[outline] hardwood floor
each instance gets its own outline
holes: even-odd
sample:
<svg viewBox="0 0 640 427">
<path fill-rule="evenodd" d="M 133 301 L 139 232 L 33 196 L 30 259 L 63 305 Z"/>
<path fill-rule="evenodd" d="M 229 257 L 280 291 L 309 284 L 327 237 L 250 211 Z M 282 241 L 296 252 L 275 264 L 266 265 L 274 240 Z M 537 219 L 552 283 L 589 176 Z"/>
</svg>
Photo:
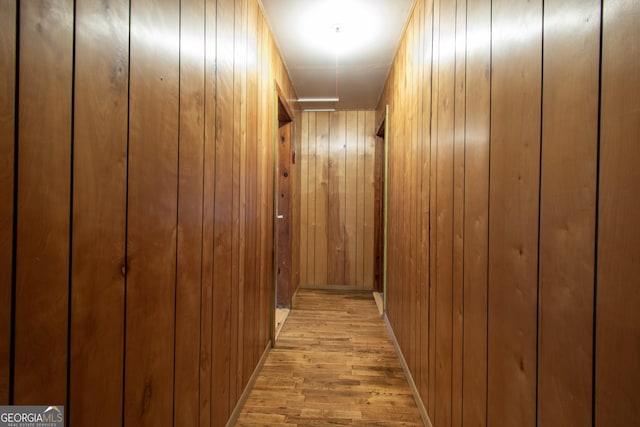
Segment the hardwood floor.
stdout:
<svg viewBox="0 0 640 427">
<path fill-rule="evenodd" d="M 419 426 L 423 425 L 417 408 L 383 321 L 379 315 L 371 292 L 300 290 L 294 303 L 294 307 L 283 327 L 276 346 L 270 353 L 238 419 L 237 426 L 255 425 L 284 426 L 357 425 L 364 426 Z"/>
</svg>

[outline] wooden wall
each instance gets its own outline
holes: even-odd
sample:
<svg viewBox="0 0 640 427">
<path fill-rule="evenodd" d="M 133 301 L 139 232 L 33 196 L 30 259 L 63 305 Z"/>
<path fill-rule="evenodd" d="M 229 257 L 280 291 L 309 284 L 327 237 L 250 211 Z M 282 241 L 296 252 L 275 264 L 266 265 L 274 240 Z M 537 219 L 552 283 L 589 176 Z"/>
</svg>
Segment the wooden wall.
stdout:
<svg viewBox="0 0 640 427">
<path fill-rule="evenodd" d="M 69 425 L 186 426 L 225 425 L 270 339 L 273 260 L 273 140 L 277 123 L 276 82 L 290 100 L 296 96 L 257 0 L 76 0 L 1 1 L 0 6 L 0 215 L 0 404 L 65 404 Z"/>
<path fill-rule="evenodd" d="M 374 195 L 375 111 L 303 112 L 300 116 L 300 183 L 300 286 L 318 288 L 328 287 L 373 288 Z"/>
<path fill-rule="evenodd" d="M 635 195 L 640 189 L 640 73 L 639 27 L 640 4 L 624 0 L 585 1 L 579 0 L 417 0 L 378 107 L 378 119 L 389 103 L 388 316 L 434 426 L 534 426 L 637 425 L 640 421 L 640 399 L 635 386 L 640 382 L 640 270 L 639 204 Z"/>
</svg>

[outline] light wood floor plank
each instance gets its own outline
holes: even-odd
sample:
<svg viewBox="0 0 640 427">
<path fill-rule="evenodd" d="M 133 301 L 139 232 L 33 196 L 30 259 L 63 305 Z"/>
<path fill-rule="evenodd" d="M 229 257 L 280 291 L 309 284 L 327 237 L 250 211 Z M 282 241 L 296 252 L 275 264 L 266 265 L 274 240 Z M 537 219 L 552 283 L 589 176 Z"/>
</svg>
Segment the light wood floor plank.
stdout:
<svg viewBox="0 0 640 427">
<path fill-rule="evenodd" d="M 270 353 L 238 419 L 237 426 L 276 425 L 285 426 L 359 425 L 364 426 L 423 426 L 421 418 L 388 334 L 370 292 L 306 290 L 300 290 L 292 310 L 280 333 L 276 346 Z"/>
</svg>

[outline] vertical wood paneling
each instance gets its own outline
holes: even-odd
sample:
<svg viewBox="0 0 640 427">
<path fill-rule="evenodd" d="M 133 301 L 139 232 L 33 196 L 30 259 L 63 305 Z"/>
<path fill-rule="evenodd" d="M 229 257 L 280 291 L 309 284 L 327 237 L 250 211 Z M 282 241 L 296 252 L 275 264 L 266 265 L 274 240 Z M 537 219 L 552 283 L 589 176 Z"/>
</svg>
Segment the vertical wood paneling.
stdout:
<svg viewBox="0 0 640 427">
<path fill-rule="evenodd" d="M 614 425 L 636 425 L 640 423 L 640 404 L 636 386 L 640 381 L 638 358 L 640 351 L 640 320 L 637 308 L 640 304 L 640 285 L 638 271 L 640 232 L 637 221 L 640 216 L 640 204 L 635 196 L 638 192 L 640 152 L 638 141 L 640 137 L 640 109 L 638 97 L 640 90 L 640 77 L 637 71 L 640 63 L 640 46 L 637 42 L 639 35 L 640 4 L 634 1 L 610 0 L 603 3 L 603 15 L 600 160 L 598 224 L 597 293 L 595 367 L 595 422 L 597 426 Z"/>
<path fill-rule="evenodd" d="M 0 1 L 0 67 L 4 78 L 0 86 L 0 149 L 3 165 L 0 172 L 0 250 L 2 263 L 0 329 L 0 402 L 65 404 L 71 424 L 118 425 L 224 425 L 269 342 L 272 309 L 273 247 L 273 155 L 276 83 L 283 88 L 286 99 L 297 98 L 267 23 L 256 0 L 108 0 L 36 1 L 22 2 Z"/>
<path fill-rule="evenodd" d="M 632 384 L 638 381 L 638 339 L 634 261 L 639 239 L 631 219 L 639 215 L 632 195 L 640 181 L 635 172 L 639 152 L 629 144 L 637 139 L 638 50 L 632 42 L 639 32 L 632 24 L 640 12 L 636 4 L 625 0 L 598 2 L 542 1 L 462 0 L 418 0 L 403 35 L 377 109 L 379 121 L 387 104 L 390 110 L 387 315 L 434 425 L 633 425 L 640 422 Z M 410 242 L 418 221 L 422 223 L 420 248 Z M 604 9 L 602 46 L 600 43 L 600 7 Z M 416 130 L 416 114 L 422 114 L 422 130 Z M 422 262 L 417 271 L 413 262 L 418 256 Z M 419 202 L 421 219 L 414 214 Z"/>
<path fill-rule="evenodd" d="M 357 135 L 358 123 L 358 111 L 346 111 L 347 128 L 346 147 L 346 169 L 345 173 L 346 195 L 346 239 L 345 284 L 355 284 L 357 271 L 357 202 L 358 188 L 357 184 L 358 172 L 357 154 L 358 146 L 358 140 L 352 136 Z"/>
<path fill-rule="evenodd" d="M 600 3 L 595 1 L 586 2 L 546 1 L 544 9 L 544 70 L 542 137 L 542 165 L 540 215 L 540 263 L 538 377 L 538 425 L 584 426 L 591 423 L 592 407 L 593 286 L 594 270 L 598 121 L 598 75 L 599 67 Z"/>
<path fill-rule="evenodd" d="M 131 426 L 152 426 L 171 425 L 173 418 L 173 402 L 176 276 L 176 240 L 178 185 L 179 96 L 179 1 L 165 0 L 152 3 L 135 3 L 131 4 L 130 101 L 127 261 L 124 424 Z M 165 37 L 161 39 L 148 35 L 160 33 Z"/>
<path fill-rule="evenodd" d="M 365 189 L 364 161 L 365 151 L 365 128 L 366 112 L 362 111 L 357 112 L 356 136 L 357 144 L 356 167 L 357 173 L 356 180 L 357 184 L 356 203 L 356 256 L 355 260 L 356 278 L 355 286 L 364 287 L 364 225 L 365 211 L 364 213 Z"/>
<path fill-rule="evenodd" d="M 410 281 L 411 285 L 410 328 L 412 334 L 410 350 L 411 354 L 411 369 L 415 374 L 415 382 L 418 389 L 421 375 L 420 356 L 419 352 L 420 346 L 420 326 L 419 322 L 420 302 L 419 272 L 420 266 L 420 204 L 421 182 L 418 178 L 421 166 L 420 145 L 422 138 L 422 116 L 420 108 L 415 108 L 411 132 L 411 180 L 412 184 L 411 199 L 411 276 Z M 421 6 L 416 4 L 412 18 L 412 33 L 413 51 L 411 57 L 411 66 L 414 70 L 411 85 L 415 88 L 412 105 L 422 106 L 422 76 L 421 57 L 423 48 L 420 40 L 421 22 Z"/>
<path fill-rule="evenodd" d="M 66 402 L 67 393 L 69 273 L 71 189 L 73 30 L 73 1 L 40 1 L 20 2 L 20 28 L 18 124 L 17 207 L 15 325 L 14 404 L 23 405 L 35 402 Z"/>
<path fill-rule="evenodd" d="M 213 346 L 212 401 L 212 424 L 217 425 L 223 424 L 230 413 L 230 397 L 231 383 L 236 381 L 230 377 L 231 339 L 231 301 L 232 271 L 233 183 L 233 110 L 234 102 L 233 97 L 234 21 L 234 0 L 217 0 L 217 49 L 218 55 L 217 68 L 216 122 L 215 189 L 214 270 L 213 291 L 214 311 L 212 337 Z"/>
<path fill-rule="evenodd" d="M 467 5 L 466 83 L 465 158 L 464 278 L 463 361 L 463 425 L 486 426 L 487 356 L 487 288 L 489 173 L 491 93 L 490 87 L 491 19 L 491 0 L 474 1 L 468 0 Z"/>
<path fill-rule="evenodd" d="M 243 138 L 244 130 L 242 126 L 243 110 L 244 103 L 242 97 L 246 51 L 243 47 L 243 16 L 245 0 L 235 0 L 234 5 L 233 56 L 233 66 L 232 85 L 233 89 L 232 114 L 233 131 L 232 138 L 232 161 L 229 166 L 231 187 L 231 253 L 230 257 L 231 265 L 231 290 L 230 311 L 231 317 L 230 326 L 230 364 L 229 413 L 233 410 L 239 394 L 239 389 L 237 381 L 239 375 L 238 367 L 242 365 L 243 354 L 240 350 L 239 343 L 242 338 L 242 302 L 244 291 L 241 280 L 240 257 L 243 235 L 241 227 L 244 223 L 243 210 L 241 206 L 242 169 Z"/>
<path fill-rule="evenodd" d="M 316 228 L 315 239 L 316 237 L 315 262 L 316 266 L 315 273 L 315 284 L 318 285 L 328 284 L 328 272 L 327 270 L 329 266 L 327 258 L 328 248 L 328 212 L 329 208 L 328 195 L 328 181 L 329 165 L 327 160 L 329 152 L 329 114 L 319 114 L 316 117 L 316 154 L 317 158 L 316 165 L 316 201 L 315 205 L 316 215 Z"/>
<path fill-rule="evenodd" d="M 432 45 L 433 1 L 429 0 L 422 4 L 421 38 L 423 58 L 419 65 L 422 69 L 422 128 L 420 173 L 419 177 L 421 185 L 420 202 L 420 218 L 421 224 L 420 235 L 420 313 L 418 317 L 420 325 L 420 346 L 419 353 L 420 365 L 418 377 L 419 391 L 425 406 L 429 404 L 429 383 L 430 379 L 429 364 L 429 335 L 430 279 L 429 259 L 430 255 L 429 237 L 430 223 L 430 178 L 431 163 L 430 159 L 431 139 L 431 101 L 432 97 L 431 80 Z"/>
<path fill-rule="evenodd" d="M 436 275 L 435 279 L 436 293 L 436 391 L 434 421 L 439 426 L 451 426 L 452 363 L 453 359 L 452 349 L 453 319 L 453 225 L 454 164 L 455 74 L 455 24 L 456 0 L 442 0 L 440 12 L 440 35 L 438 99 L 437 160 L 436 184 L 437 188 L 436 207 L 437 224 L 436 239 Z"/>
<path fill-rule="evenodd" d="M 128 90 L 128 34 L 118 30 L 129 21 L 129 7 L 124 1 L 111 1 L 106 8 L 103 2 L 83 1 L 76 4 L 74 168 L 72 267 L 71 340 L 70 405 L 69 422 L 75 425 L 97 424 L 107 426 L 121 423 L 124 355 L 125 280 L 123 270 L 125 263 Z M 105 413 L 99 420 L 95 420 L 95 413 Z M 95 388 L 95 393 L 86 392 Z M 95 31 L 98 26 L 103 32 Z"/>
<path fill-rule="evenodd" d="M 452 426 L 462 426 L 463 370 L 463 318 L 464 290 L 463 286 L 464 264 L 464 204 L 465 192 L 464 188 L 466 136 L 466 38 L 467 0 L 457 0 L 456 9 L 455 40 L 455 87 L 454 116 L 453 201 L 453 321 L 452 330 L 453 334 L 452 353 Z"/>
<path fill-rule="evenodd" d="M 538 225 L 540 138 L 541 52 L 542 2 L 515 2 L 499 0 L 492 3 L 492 103 L 490 192 L 489 249 L 488 392 L 488 424 L 492 426 L 534 425 L 536 409 L 536 372 Z M 529 35 L 525 38 L 514 39 L 509 35 L 514 25 Z"/>
<path fill-rule="evenodd" d="M 345 174 L 346 114 L 343 110 L 329 114 L 329 143 L 328 166 L 328 206 L 327 229 L 327 283 L 331 285 L 340 285 L 345 283 L 345 260 L 346 246 L 345 242 L 346 212 Z"/>
<path fill-rule="evenodd" d="M 309 173 L 310 167 L 309 144 L 309 114 L 301 116 L 297 125 L 301 127 L 300 146 L 298 153 L 299 159 L 295 160 L 301 164 L 299 170 L 301 175 L 300 179 L 301 183 L 300 190 L 300 281 L 300 286 L 306 286 L 310 283 L 308 266 L 309 262 L 309 236 L 311 225 L 309 218 Z"/>
<path fill-rule="evenodd" d="M 309 226 L 308 233 L 307 265 L 308 273 L 308 285 L 316 285 L 316 245 L 317 223 L 317 215 L 316 202 L 317 198 L 316 187 L 316 179 L 318 159 L 316 138 L 317 130 L 317 113 L 303 113 L 301 117 L 308 117 L 309 125 L 308 129 L 309 131 L 308 138 L 309 150 L 308 197 L 307 205 L 308 207 L 308 222 Z"/>
<path fill-rule="evenodd" d="M 205 0 L 205 42 L 204 134 L 203 183 L 203 203 L 202 268 L 200 334 L 200 347 L 199 406 L 199 425 L 203 427 L 211 425 L 212 370 L 212 360 L 213 344 L 212 340 L 213 318 L 213 273 L 214 227 L 215 222 L 214 215 L 215 142 L 216 136 L 216 85 L 217 81 L 216 68 L 217 46 L 216 42 L 217 30 L 216 0 Z"/>
<path fill-rule="evenodd" d="M 2 1 L 0 5 L 0 74 L 4 76 L 0 83 L 0 302 L 0 359 L 0 404 L 5 405 L 9 404 L 10 353 L 12 283 L 14 184 L 15 111 L 16 66 L 17 10 L 17 3 L 12 1 Z"/>
<path fill-rule="evenodd" d="M 329 113 L 319 112 L 301 113 L 302 127 L 300 134 L 303 146 L 300 172 L 307 180 L 303 179 L 301 196 L 302 214 L 299 231 L 307 245 L 297 249 L 301 263 L 307 271 L 307 280 L 300 283 L 308 287 L 345 286 L 351 288 L 373 289 L 374 199 L 375 111 L 354 110 Z"/>
<path fill-rule="evenodd" d="M 438 248 L 436 244 L 437 228 L 437 198 L 438 188 L 436 179 L 439 166 L 437 154 L 438 146 L 438 140 L 439 90 L 439 83 L 440 31 L 440 5 L 442 0 L 434 0 L 433 9 L 433 24 L 431 36 L 433 49 L 432 54 L 432 74 L 431 85 L 432 89 L 431 110 L 431 124 L 430 173 L 428 178 L 430 182 L 429 204 L 430 208 L 429 224 L 429 268 L 430 272 L 429 293 L 430 306 L 429 311 L 429 350 L 428 354 L 429 366 L 429 387 L 427 408 L 432 419 L 435 419 L 436 397 L 436 342 L 437 286 L 437 256 Z"/>
<path fill-rule="evenodd" d="M 246 241 L 243 267 L 246 273 L 245 280 L 245 314 L 246 320 L 244 324 L 245 338 L 243 343 L 244 349 L 242 388 L 246 385 L 261 355 L 256 344 L 257 340 L 254 332 L 256 328 L 256 310 L 257 306 L 256 295 L 259 289 L 257 285 L 258 274 L 255 260 L 261 256 L 257 249 L 258 219 L 257 187 L 259 178 L 257 174 L 258 147 L 257 138 L 258 129 L 257 122 L 258 110 L 257 73 L 257 40 L 258 6 L 256 2 L 250 0 L 247 5 L 247 39 L 246 43 L 247 57 L 247 82 L 246 101 L 247 105 L 246 120 L 246 181 L 245 186 L 246 190 Z"/>
<path fill-rule="evenodd" d="M 196 426 L 199 421 L 199 381 L 200 325 L 202 271 L 203 217 L 204 139 L 205 99 L 202 95 L 205 89 L 205 0 L 182 0 L 180 14 L 180 80 L 179 159 L 177 261 L 174 397 L 174 423 L 182 423 Z"/>
</svg>

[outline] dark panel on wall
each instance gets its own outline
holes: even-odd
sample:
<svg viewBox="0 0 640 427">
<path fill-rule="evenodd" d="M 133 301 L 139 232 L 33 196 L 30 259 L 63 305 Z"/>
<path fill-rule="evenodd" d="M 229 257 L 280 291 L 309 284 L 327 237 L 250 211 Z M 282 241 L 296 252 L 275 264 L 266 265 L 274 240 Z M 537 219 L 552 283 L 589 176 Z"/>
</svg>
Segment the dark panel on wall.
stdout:
<svg viewBox="0 0 640 427">
<path fill-rule="evenodd" d="M 73 19 L 73 1 L 40 1 L 20 2 L 19 102 L 19 127 L 17 185 L 17 240 L 16 259 L 14 404 L 65 403 L 67 394 L 67 366 L 70 238 L 72 119 Z"/>
<path fill-rule="evenodd" d="M 69 423 L 73 425 L 98 425 L 111 426 L 121 423 L 123 407 L 122 393 L 124 360 L 125 262 L 127 165 L 128 73 L 128 34 L 120 30 L 129 23 L 129 7 L 127 1 L 117 0 L 108 2 L 85 0 L 76 3 L 75 83 L 73 188 L 72 297 L 71 301 L 70 392 Z M 104 414 L 96 419 L 95 413 Z"/>
<path fill-rule="evenodd" d="M 490 62 L 491 40 L 491 0 L 473 1 L 469 0 L 467 4 L 467 31 L 468 43 L 466 47 L 466 110 L 465 131 L 466 135 L 465 168 L 464 269 L 463 368 L 463 426 L 486 426 L 487 342 L 487 286 L 489 167 L 490 139 Z"/>
<path fill-rule="evenodd" d="M 14 180 L 15 112 L 15 88 L 17 21 L 17 3 L 12 1 L 5 1 L 0 3 L 0 74 L 4 77 L 0 81 L 0 302 L 0 405 L 9 405 L 10 352 L 12 284 L 12 262 L 13 258 L 12 247 L 13 236 Z"/>
<path fill-rule="evenodd" d="M 595 423 L 599 426 L 640 424 L 640 398 L 637 389 L 640 378 L 639 358 L 640 350 L 640 276 L 637 271 L 640 257 L 640 229 L 637 222 L 640 217 L 640 204 L 637 197 L 640 180 L 640 145 L 640 102 L 638 96 L 640 89 L 640 46 L 637 42 L 640 35 L 640 3 L 631 0 L 623 1 L 605 0 L 603 6 L 601 136 L 600 144 L 599 211 L 597 274 L 597 291 L 595 367 Z"/>
<path fill-rule="evenodd" d="M 595 228 L 598 121 L 598 88 L 600 21 L 600 4 L 596 1 L 547 1 L 544 8 L 544 72 L 542 134 L 542 167 L 540 213 L 540 266 L 538 376 L 538 425 L 584 426 L 591 424 L 593 319 Z"/>
<path fill-rule="evenodd" d="M 180 70 L 179 155 L 177 260 L 174 394 L 174 423 L 196 426 L 199 421 L 199 382 L 200 334 L 203 226 L 203 200 L 205 99 L 202 95 L 205 89 L 205 0 L 182 0 L 180 14 Z"/>
<path fill-rule="evenodd" d="M 125 370 L 125 426 L 152 426 L 171 425 L 173 417 L 174 348 L 176 280 L 176 238 L 177 228 L 179 109 L 179 1 L 165 0 L 153 2 L 134 2 L 131 7 L 130 98 L 127 264 Z M 164 34 L 161 39 L 151 36 L 156 33 Z"/>
<path fill-rule="evenodd" d="M 536 401 L 537 272 L 538 258 L 538 221 L 540 154 L 541 39 L 542 11 L 541 1 L 509 1 L 499 0 L 492 3 L 492 101 L 489 242 L 488 337 L 488 426 L 535 425 Z M 514 26 L 527 32 L 527 37 L 514 38 L 509 35 Z"/>
</svg>

